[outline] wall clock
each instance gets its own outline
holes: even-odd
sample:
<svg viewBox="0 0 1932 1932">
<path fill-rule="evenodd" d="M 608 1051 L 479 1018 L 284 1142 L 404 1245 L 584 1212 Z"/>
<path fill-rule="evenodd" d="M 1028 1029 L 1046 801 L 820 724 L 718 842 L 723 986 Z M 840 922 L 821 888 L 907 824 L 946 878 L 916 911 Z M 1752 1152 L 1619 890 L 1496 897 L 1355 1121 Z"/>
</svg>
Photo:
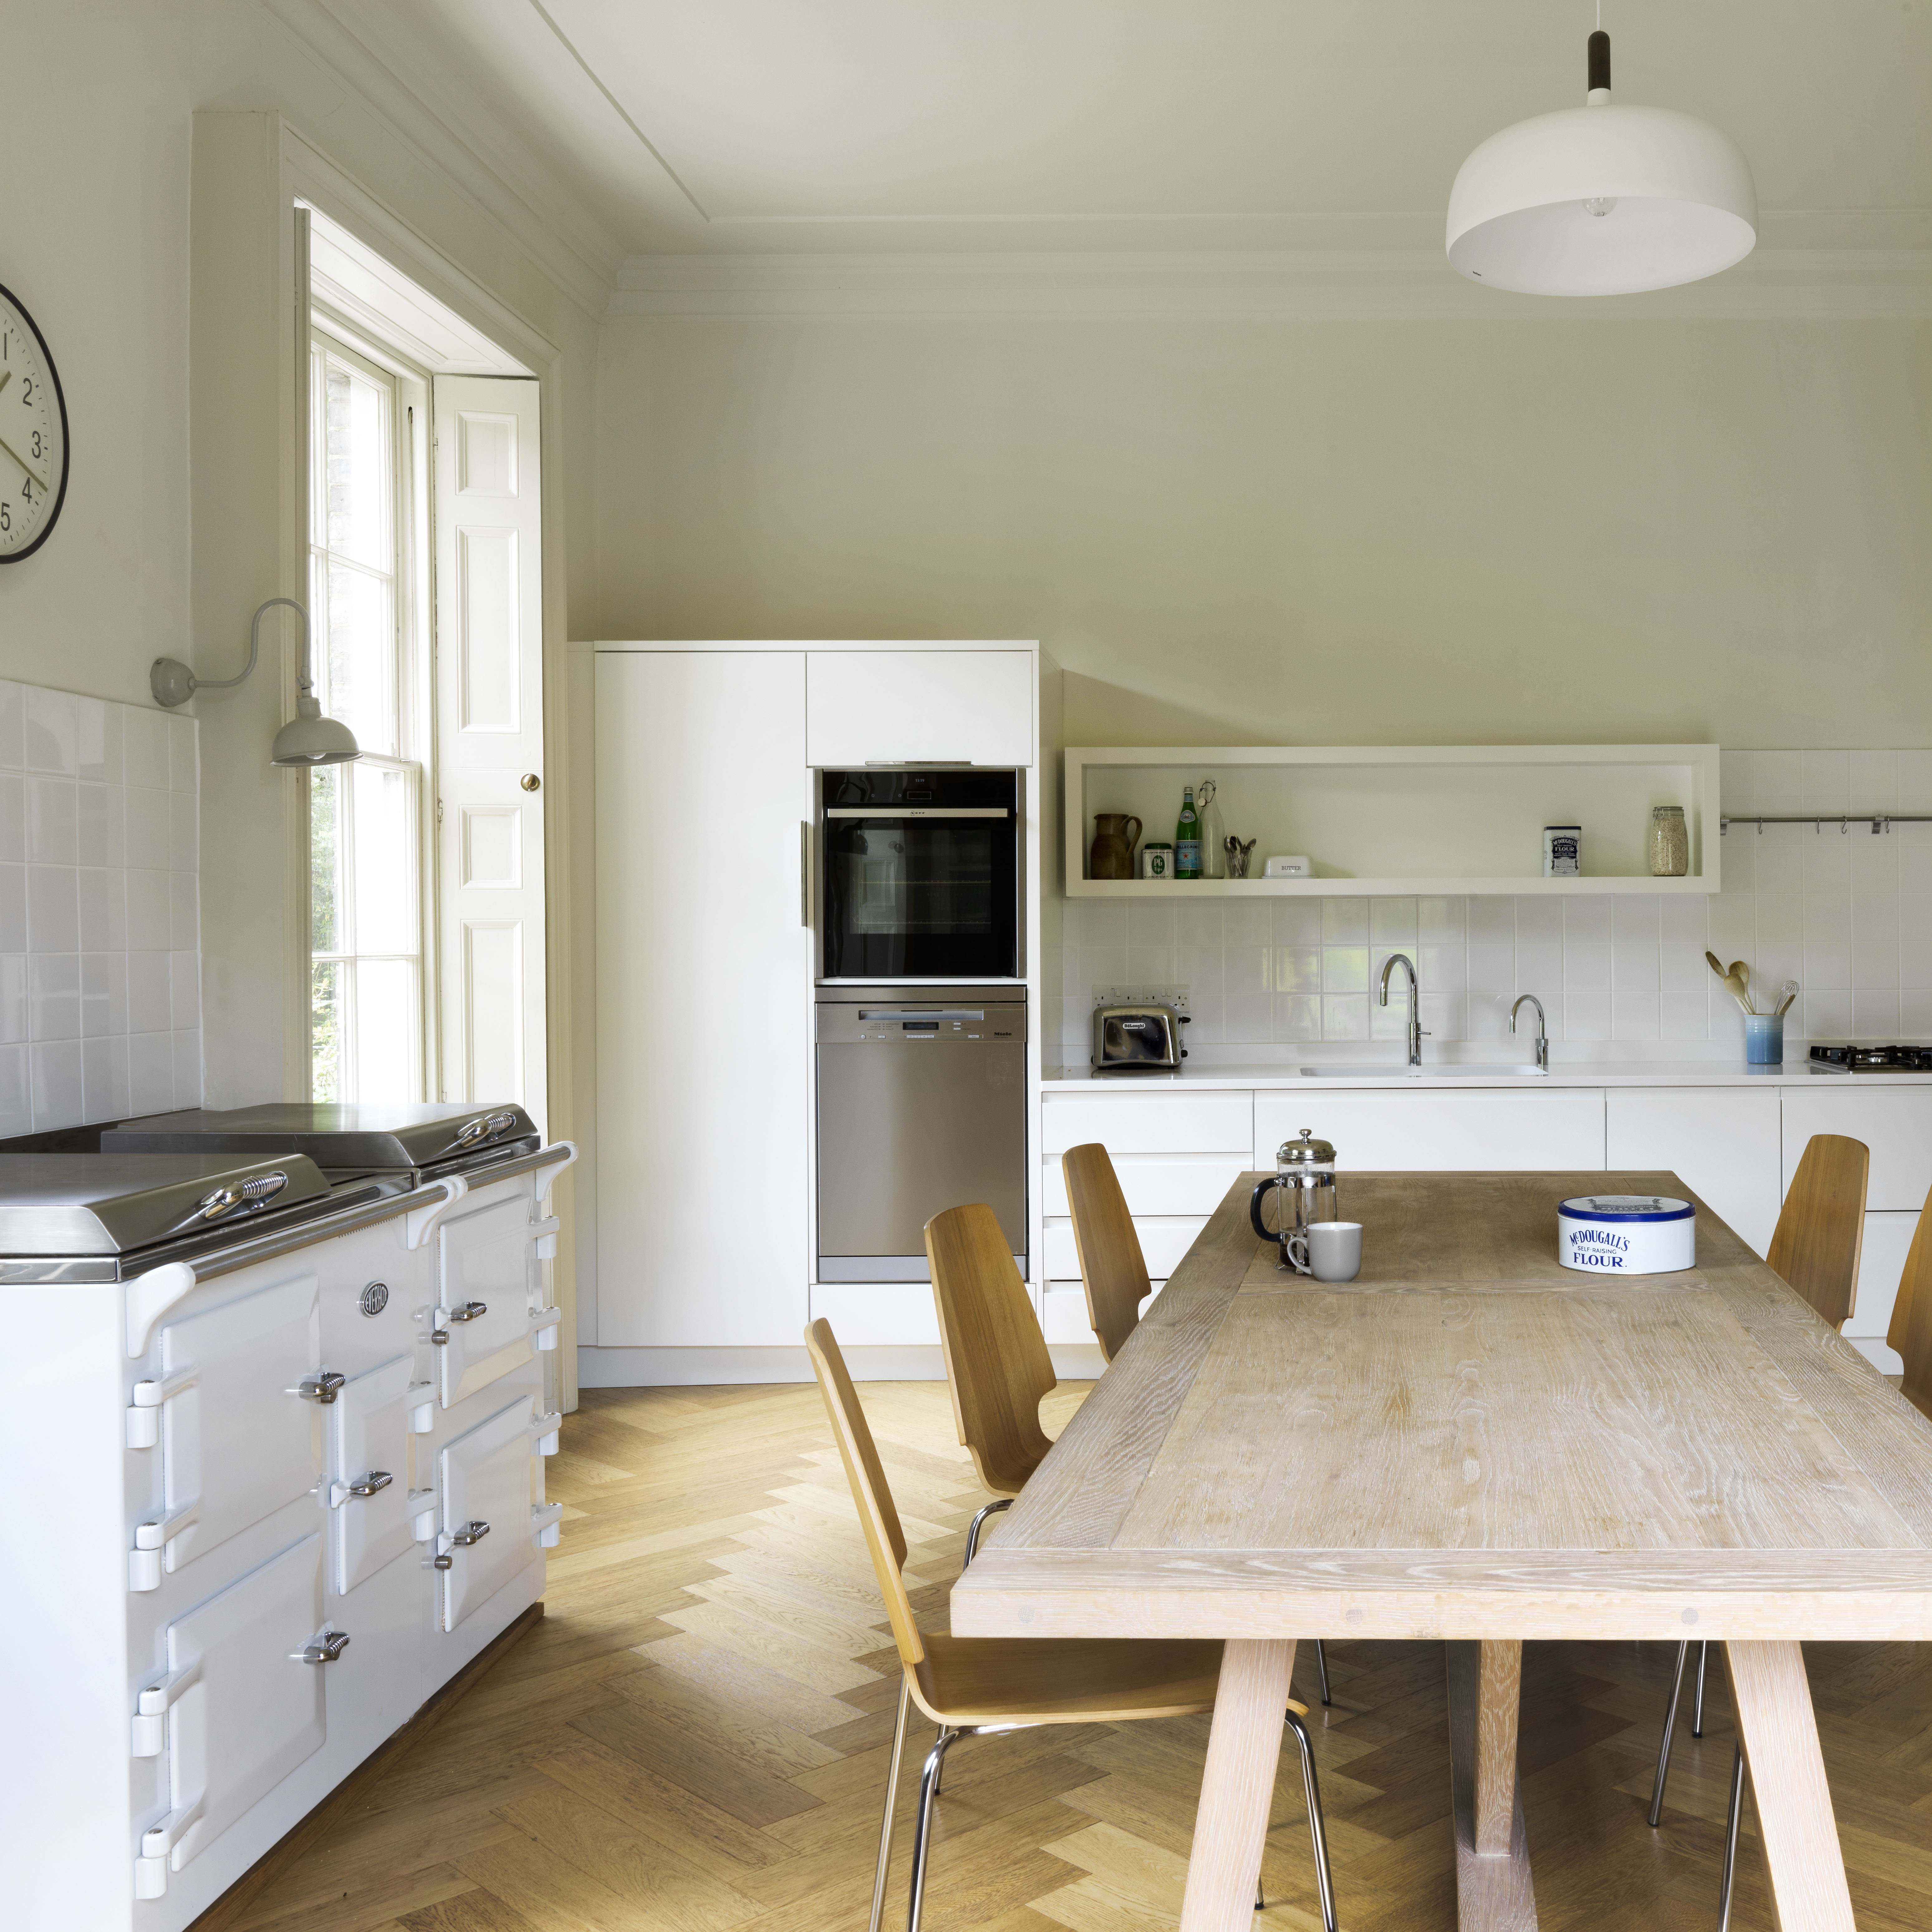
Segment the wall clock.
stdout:
<svg viewBox="0 0 1932 1932">
<path fill-rule="evenodd" d="M 50 534 L 64 504 L 68 475 L 68 428 L 64 397 L 50 353 L 38 326 L 7 289 L 0 286 L 0 564 L 20 560 L 38 550 Z"/>
</svg>

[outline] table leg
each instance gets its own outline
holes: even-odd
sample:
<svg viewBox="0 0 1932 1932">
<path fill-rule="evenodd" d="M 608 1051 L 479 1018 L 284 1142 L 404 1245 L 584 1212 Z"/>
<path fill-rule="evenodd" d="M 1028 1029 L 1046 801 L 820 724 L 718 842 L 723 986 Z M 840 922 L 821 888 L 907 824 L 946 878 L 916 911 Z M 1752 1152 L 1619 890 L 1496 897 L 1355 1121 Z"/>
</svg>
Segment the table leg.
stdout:
<svg viewBox="0 0 1932 1932">
<path fill-rule="evenodd" d="M 1534 1932 L 1537 1924 L 1517 1766 L 1517 1727 L 1520 1695 L 1521 1644 L 1515 1640 L 1454 1641 L 1446 1644 L 1454 1826 L 1456 1848 L 1459 1924 L 1463 1932 Z"/>
<path fill-rule="evenodd" d="M 1843 1861 L 1801 1648 L 1796 1642 L 1738 1641 L 1724 1646 L 1733 1706 L 1756 1805 L 1775 1924 L 1782 1932 L 1852 1932 L 1854 1923 Z"/>
<path fill-rule="evenodd" d="M 1294 1640 L 1228 1640 L 1224 1648 L 1181 1915 L 1181 1932 L 1248 1932 L 1252 1919 L 1292 1675 Z"/>
</svg>

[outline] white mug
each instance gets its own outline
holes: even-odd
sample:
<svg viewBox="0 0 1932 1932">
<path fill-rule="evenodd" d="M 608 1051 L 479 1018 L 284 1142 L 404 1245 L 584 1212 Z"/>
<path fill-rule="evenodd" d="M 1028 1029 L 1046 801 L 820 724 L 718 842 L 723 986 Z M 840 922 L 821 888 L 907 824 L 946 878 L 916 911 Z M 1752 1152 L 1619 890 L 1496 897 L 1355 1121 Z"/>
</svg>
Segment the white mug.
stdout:
<svg viewBox="0 0 1932 1932">
<path fill-rule="evenodd" d="M 1294 1269 L 1325 1282 L 1347 1282 L 1357 1278 L 1361 1266 L 1363 1228 L 1360 1223 L 1336 1220 L 1314 1222 L 1304 1232 L 1292 1234 L 1283 1246 Z"/>
</svg>

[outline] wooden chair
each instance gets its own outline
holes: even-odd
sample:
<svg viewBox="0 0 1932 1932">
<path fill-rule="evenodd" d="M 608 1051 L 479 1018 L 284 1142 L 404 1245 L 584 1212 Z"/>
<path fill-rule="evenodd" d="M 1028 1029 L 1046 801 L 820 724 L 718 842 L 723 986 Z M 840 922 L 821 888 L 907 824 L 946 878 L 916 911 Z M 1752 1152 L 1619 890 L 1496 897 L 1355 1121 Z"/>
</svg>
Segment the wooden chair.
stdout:
<svg viewBox="0 0 1932 1932">
<path fill-rule="evenodd" d="M 1219 1640 L 1181 1641 L 960 1638 L 920 1630 L 902 1574 L 908 1549 L 873 1438 L 830 1324 L 820 1318 L 808 1326 L 804 1336 L 855 1502 L 902 1666 L 902 1683 L 884 1804 L 869 1927 L 878 1932 L 883 1910 L 908 1705 L 915 1703 L 938 1731 L 921 1774 L 908 1907 L 908 1932 L 919 1932 L 932 1826 L 942 1766 L 949 1748 L 963 1737 L 1053 1724 L 1109 1723 L 1197 1714 L 1213 1708 L 1222 1648 Z M 1335 1932 L 1336 1921 L 1318 1789 L 1304 1706 L 1291 1704 L 1286 1719 L 1299 1748 L 1324 1926 Z"/>
<path fill-rule="evenodd" d="M 966 1561 L 971 1563 L 986 1516 L 1010 1507 L 1052 1446 L 1039 1423 L 1039 1402 L 1058 1384 L 1045 1341 L 1005 1234 L 990 1206 L 974 1204 L 946 1210 L 926 1223 L 924 1233 L 946 1372 L 959 1442 L 969 1450 L 979 1480 L 998 1498 L 976 1513 L 968 1528 Z"/>
<path fill-rule="evenodd" d="M 1152 1292 L 1142 1251 L 1113 1165 L 1105 1146 L 1094 1142 L 1070 1148 L 1062 1156 L 1062 1167 L 1091 1327 L 1107 1363 L 1112 1362 L 1138 1322 L 1140 1305 Z"/>
<path fill-rule="evenodd" d="M 1854 1309 L 1870 1163 L 1867 1145 L 1844 1136 L 1816 1135 L 1808 1140 L 1780 1212 L 1766 1258 L 1768 1264 L 1834 1328 L 1840 1328 Z M 1688 1650 L 1688 1640 L 1681 1641 L 1648 1816 L 1652 1827 L 1659 1824 Z M 1720 1926 L 1728 1923 L 1744 1772 L 1741 1744 L 1734 1756 L 1720 1906 Z M 1910 1306 L 1906 1284 L 1912 1280 L 1926 1223 L 1923 1211 L 1908 1257 L 1892 1320 L 1893 1336 L 1904 1334 L 1900 1312 Z M 1701 1739 L 1709 1645 L 1700 1642 L 1695 1683 L 1692 1736 Z M 1918 1319 L 1928 1333 L 1922 1344 L 1928 1401 L 1932 1401 L 1932 1294 Z M 1926 1270 L 1932 1274 L 1932 1244 L 1927 1244 Z M 1888 1335 L 1889 1345 L 1904 1352 L 1898 1340 Z"/>
<path fill-rule="evenodd" d="M 1807 1144 L 1780 1215 L 1766 1258 L 1768 1264 L 1833 1327 L 1840 1328 L 1853 1309 L 1860 1256 L 1869 1164 L 1869 1149 L 1857 1140 L 1836 1135 L 1817 1135 Z"/>
<path fill-rule="evenodd" d="M 1932 1196 L 1929 1196 L 1918 1220 L 1907 1255 L 1887 1334 L 1887 1345 L 1900 1355 L 1904 1364 L 1900 1393 L 1922 1413 L 1932 1418 Z"/>
</svg>

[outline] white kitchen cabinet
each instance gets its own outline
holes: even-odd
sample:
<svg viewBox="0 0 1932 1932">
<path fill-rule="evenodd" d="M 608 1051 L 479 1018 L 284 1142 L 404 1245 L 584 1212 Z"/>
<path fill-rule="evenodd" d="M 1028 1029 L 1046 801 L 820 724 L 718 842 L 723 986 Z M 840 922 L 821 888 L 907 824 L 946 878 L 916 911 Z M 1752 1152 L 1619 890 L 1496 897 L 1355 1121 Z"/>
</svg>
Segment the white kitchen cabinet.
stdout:
<svg viewBox="0 0 1932 1932">
<path fill-rule="evenodd" d="M 1866 1214 L 1853 1309 L 1841 1333 L 1885 1373 L 1901 1374 L 1904 1364 L 1886 1340 L 1907 1254 L 1919 1217 L 1916 1213 L 1879 1212 Z"/>
<path fill-rule="evenodd" d="M 556 1312 L 540 1308 L 541 1281 L 533 1246 L 536 1234 L 526 1201 L 514 1198 L 476 1208 L 445 1220 L 436 1229 L 439 1296 L 434 1312 L 435 1332 L 445 1338 L 437 1348 L 440 1400 L 446 1408 L 485 1388 L 531 1357 L 543 1341 L 554 1338 Z"/>
<path fill-rule="evenodd" d="M 932 1286 L 927 1282 L 816 1283 L 809 1292 L 812 1318 L 827 1320 L 842 1342 L 859 1346 L 917 1346 L 940 1348 L 941 1343 Z"/>
<path fill-rule="evenodd" d="M 806 762 L 815 767 L 859 766 L 872 763 L 960 762 L 992 766 L 1028 766 L 1034 763 L 1035 659 L 1031 651 L 989 646 L 934 650 L 812 650 L 806 654 Z"/>
<path fill-rule="evenodd" d="M 1111 1155 L 1231 1151 L 1244 1158 L 1252 1142 L 1254 1096 L 1242 1090 L 1182 1091 L 1136 1087 L 1124 1077 L 1102 1093 L 1046 1095 L 1042 1110 L 1042 1156 L 1054 1161 L 1071 1147 L 1095 1142 L 1106 1146 Z"/>
<path fill-rule="evenodd" d="M 1126 1153 L 1109 1149 L 1110 1157 L 1129 1211 L 1133 1216 L 1209 1216 L 1220 1204 L 1234 1179 L 1250 1166 L 1250 1149 L 1244 1144 L 1226 1153 Z M 1070 1210 L 1060 1157 L 1054 1155 L 1041 1163 L 1041 1195 L 1043 1213 L 1048 1217 L 1066 1217 Z"/>
<path fill-rule="evenodd" d="M 1776 1088 L 1611 1088 L 1606 1093 L 1606 1167 L 1612 1170 L 1665 1169 L 1678 1174 L 1760 1257 L 1767 1252 L 1780 1209 L 1780 1100 Z"/>
<path fill-rule="evenodd" d="M 597 750 L 598 1344 L 602 1347 L 796 1346 L 808 1318 L 809 1090 L 814 951 L 806 878 L 812 797 L 806 757 L 806 653 L 802 651 L 610 650 L 596 656 Z"/>
<path fill-rule="evenodd" d="M 1277 1147 L 1307 1128 L 1336 1146 L 1342 1216 L 1347 1217 L 1346 1177 L 1348 1172 L 1599 1170 L 1605 1166 L 1604 1096 L 1603 1090 L 1526 1086 L 1508 1090 L 1324 1090 L 1289 1094 L 1263 1091 L 1255 1096 L 1255 1167 L 1273 1172 Z"/>
<path fill-rule="evenodd" d="M 1207 1216 L 1151 1216 L 1136 1215 L 1133 1223 L 1150 1279 L 1165 1280 L 1175 1268 L 1207 1223 Z M 1076 1244 L 1071 1219 L 1049 1219 L 1046 1222 L 1046 1277 L 1049 1281 L 1080 1281 L 1081 1275 Z"/>
<path fill-rule="evenodd" d="M 1868 1210 L 1918 1211 L 1932 1190 L 1932 1088 L 1886 1085 L 1882 1076 L 1852 1076 L 1784 1090 L 1782 1187 L 1788 1191 L 1808 1139 L 1819 1132 L 1841 1135 L 1864 1142 L 1870 1154 L 1867 1198 Z"/>
<path fill-rule="evenodd" d="M 411 1414 L 429 1396 L 428 1385 L 416 1384 L 413 1359 L 404 1354 L 348 1381 L 328 1412 L 330 1460 L 327 1495 L 332 1521 L 334 1592 L 344 1597 L 412 1546 L 410 1479 Z"/>
</svg>

